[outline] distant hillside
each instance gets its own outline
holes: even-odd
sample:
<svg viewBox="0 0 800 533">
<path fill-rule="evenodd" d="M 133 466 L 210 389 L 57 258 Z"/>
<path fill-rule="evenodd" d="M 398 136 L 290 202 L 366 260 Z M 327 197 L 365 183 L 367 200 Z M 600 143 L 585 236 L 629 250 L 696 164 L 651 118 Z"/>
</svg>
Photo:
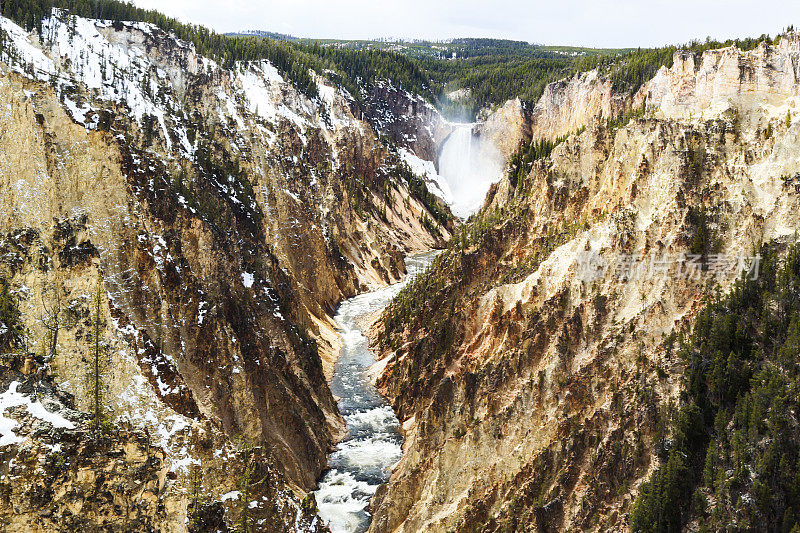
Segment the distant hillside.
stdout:
<svg viewBox="0 0 800 533">
<path fill-rule="evenodd" d="M 230 67 L 237 61 L 269 60 L 308 97 L 317 97 L 317 84 L 310 72 L 324 73 L 337 85 L 351 94 L 360 106 L 362 91 L 380 80 L 391 80 L 394 86 L 423 96 L 446 114 L 463 119 L 474 117 L 480 109 L 495 107 L 510 99 L 518 97 L 528 105 L 540 98 L 546 84 L 578 72 L 598 68 L 613 80 L 616 88 L 634 89 L 651 76 L 663 65 L 670 67 L 676 46 L 653 49 L 597 49 L 561 46 L 544 46 L 518 41 L 483 38 L 454 39 L 442 42 L 373 40 L 317 40 L 300 38 L 263 31 L 253 31 L 228 35 L 218 34 L 204 27 L 182 23 L 153 10 L 145 10 L 117 0 L 90 2 L 78 0 L 6 0 L 0 7 L 0 12 L 26 29 L 41 32 L 41 20 L 54 7 L 66 9 L 75 15 L 106 20 L 149 22 L 195 45 L 199 53 L 217 60 L 223 67 Z M 692 43 L 686 46 L 695 52 L 736 43 L 745 51 L 770 36 L 738 41 Z M 451 100 L 447 95 L 459 90 L 457 100 Z"/>
<path fill-rule="evenodd" d="M 513 53 L 538 57 L 544 54 L 557 54 L 571 56 L 604 56 L 630 52 L 635 48 L 613 49 L 605 49 L 564 46 L 548 46 L 520 41 L 489 38 L 463 38 L 436 40 L 387 38 L 365 39 L 322 39 L 297 37 L 269 31 L 244 31 L 225 34 L 229 36 L 255 36 L 279 40 L 292 41 L 308 45 L 317 45 L 352 50 L 377 50 L 401 53 L 417 59 L 448 59 L 493 56 Z"/>
<path fill-rule="evenodd" d="M 228 34 L 232 38 L 260 38 L 291 43 L 296 50 L 304 52 L 303 57 L 322 57 L 327 68 L 345 75 L 340 81 L 349 91 L 354 92 L 354 80 L 370 81 L 379 77 L 387 77 L 402 87 L 417 92 L 430 100 L 447 115 L 461 119 L 472 119 L 481 108 L 495 106 L 516 97 L 531 103 L 538 99 L 546 84 L 579 71 L 593 68 L 598 64 L 612 62 L 621 54 L 631 53 L 634 49 L 600 49 L 564 46 L 547 46 L 520 41 L 486 38 L 460 38 L 437 41 L 384 38 L 357 40 L 300 38 L 267 31 L 248 31 Z M 448 95 L 458 94 L 452 101 Z"/>
<path fill-rule="evenodd" d="M 653 49 L 627 48 L 610 49 L 534 44 L 522 41 L 486 38 L 460 38 L 437 41 L 382 38 L 359 40 L 297 38 L 289 36 L 271 37 L 271 32 L 247 32 L 246 38 L 260 37 L 289 41 L 294 49 L 305 52 L 302 57 L 322 57 L 328 68 L 344 75 L 339 81 L 352 93 L 356 80 L 368 82 L 386 76 L 403 88 L 419 93 L 430 100 L 446 115 L 462 120 L 472 120 L 481 109 L 495 107 L 516 96 L 531 106 L 541 95 L 548 83 L 570 76 L 577 72 L 598 69 L 602 75 L 609 77 L 617 90 L 634 91 L 662 66 L 671 67 L 674 53 L 680 48 L 700 53 L 707 49 L 736 45 L 747 51 L 762 41 L 773 42 L 769 36 L 731 40 L 723 42 L 709 40 Z"/>
<path fill-rule="evenodd" d="M 254 30 L 245 30 L 247 31 L 225 33 L 225 35 L 229 37 L 260 37 L 282 41 L 296 41 L 300 38 L 291 35 L 268 31 Z"/>
</svg>

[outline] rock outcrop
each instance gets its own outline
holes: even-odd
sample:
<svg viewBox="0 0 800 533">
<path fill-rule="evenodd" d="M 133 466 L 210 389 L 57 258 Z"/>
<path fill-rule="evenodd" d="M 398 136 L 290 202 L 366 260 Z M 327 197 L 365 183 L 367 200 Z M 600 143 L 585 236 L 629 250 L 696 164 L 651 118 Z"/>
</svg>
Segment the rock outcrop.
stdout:
<svg viewBox="0 0 800 533">
<path fill-rule="evenodd" d="M 655 443 L 681 390 L 682 362 L 674 356 L 671 335 L 698 313 L 710 286 L 725 291 L 762 242 L 793 243 L 800 223 L 800 198 L 793 183 L 800 167 L 795 148 L 800 140 L 800 128 L 790 110 L 798 88 L 795 63 L 800 49 L 793 34 L 774 47 L 763 45 L 750 53 L 732 49 L 705 52 L 696 71 L 691 57 L 679 53 L 672 69 L 664 69 L 636 96 L 648 111 L 619 128 L 591 118 L 613 115 L 628 97 L 611 94 L 610 84 L 589 73 L 550 87 L 533 112 L 532 136 L 554 138 L 586 126 L 586 130 L 565 140 L 515 188 L 505 179 L 492 191 L 485 207 L 436 261 L 430 271 L 401 293 L 374 328 L 371 336 L 386 368 L 377 383 L 393 402 L 405 434 L 403 459 L 373 502 L 372 531 L 552 531 L 625 529 L 637 488 L 656 465 Z"/>
<path fill-rule="evenodd" d="M 36 357 L 32 361 L 6 355 L 1 361 L 0 402 L 2 472 L 0 476 L 0 523 L 5 531 L 121 530 L 126 531 L 230 531 L 226 516 L 236 519 L 236 525 L 263 531 L 285 530 L 289 524 L 302 531 L 324 531 L 310 503 L 297 504 L 283 477 L 261 448 L 235 449 L 221 432 L 194 426 L 195 434 L 183 443 L 194 447 L 204 466 L 191 465 L 191 478 L 187 487 L 180 489 L 163 446 L 163 437 L 128 422 L 95 424 L 87 414 L 75 408 L 74 398 L 56 387 L 44 358 Z M 222 495 L 215 502 L 212 495 Z"/>
<path fill-rule="evenodd" d="M 137 448 L 141 432 L 152 434 L 161 460 L 146 473 L 159 479 L 154 498 L 171 493 L 176 511 L 167 513 L 165 529 L 184 530 L 188 486 L 199 477 L 204 497 L 235 508 L 221 519 L 230 524 L 254 503 L 285 529 L 292 530 L 306 491 L 313 488 L 331 446 L 345 429 L 326 383 L 338 346 L 331 315 L 340 299 L 402 278 L 406 253 L 442 245 L 449 235 L 399 170 L 400 157 L 369 123 L 354 117 L 352 98 L 318 77 L 319 97 L 310 100 L 266 61 L 238 64 L 228 70 L 197 54 L 193 46 L 148 24 L 88 20 L 57 10 L 43 22 L 41 36 L 30 35 L 7 19 L 1 19 L 4 36 L 0 69 L 0 273 L 20 304 L 28 351 L 42 356 L 56 377 L 55 386 L 74 395 L 77 409 L 89 408 L 89 356 L 96 323 L 102 332 L 103 385 L 110 422 L 131 427 L 118 441 Z M 252 467 L 265 481 L 264 502 L 223 500 L 222 494 L 237 490 L 249 462 L 236 459 L 243 454 L 255 457 Z M 119 464 L 120 488 L 132 486 L 123 469 L 139 467 L 137 452 Z M 54 507 L 42 530 L 52 530 L 65 516 L 63 507 Z M 25 529 L 30 518 L 8 512 L 8 529 Z M 95 460 L 89 451 L 77 446 L 74 460 L 88 468 Z M 54 491 L 71 490 L 73 478 L 47 479 Z M 97 525 L 110 511 L 89 494 L 97 509 Z M 27 491 L 33 482 L 20 474 L 14 490 Z M 154 509 L 147 520 L 160 521 L 166 511 Z M 116 502 L 139 497 L 136 491 L 118 495 Z"/>
<path fill-rule="evenodd" d="M 739 115 L 740 120 L 765 124 L 771 119 L 777 117 L 785 118 L 798 104 L 798 78 L 800 74 L 800 67 L 797 63 L 799 46 L 797 34 L 791 34 L 782 38 L 775 47 L 762 43 L 753 50 L 743 52 L 734 46 L 718 50 L 711 50 L 698 57 L 691 53 L 680 51 L 675 53 L 672 68 L 662 67 L 653 79 L 642 87 L 636 97 L 637 102 L 643 102 L 660 117 L 681 120 L 705 120 L 718 117 L 726 113 Z"/>
<path fill-rule="evenodd" d="M 488 142 L 499 150 L 505 161 L 508 161 L 524 142 L 530 139 L 530 121 L 520 99 L 516 98 L 507 102 L 488 117 L 485 122 L 478 125 L 477 134 L 481 136 L 484 142 Z"/>
<path fill-rule="evenodd" d="M 542 96 L 531 111 L 531 132 L 534 139 L 554 139 L 574 133 L 582 127 L 597 119 L 605 119 L 616 115 L 630 105 L 630 96 L 613 91 L 611 81 L 604 79 L 595 71 L 577 73 L 571 78 L 548 84 Z"/>
<path fill-rule="evenodd" d="M 408 149 L 421 159 L 435 164 L 441 144 L 452 130 L 451 124 L 443 118 L 437 109 L 422 97 L 397 88 L 389 81 L 383 81 L 375 84 L 363 95 L 367 103 L 364 118 L 378 131 L 386 135 L 400 147 Z"/>
</svg>

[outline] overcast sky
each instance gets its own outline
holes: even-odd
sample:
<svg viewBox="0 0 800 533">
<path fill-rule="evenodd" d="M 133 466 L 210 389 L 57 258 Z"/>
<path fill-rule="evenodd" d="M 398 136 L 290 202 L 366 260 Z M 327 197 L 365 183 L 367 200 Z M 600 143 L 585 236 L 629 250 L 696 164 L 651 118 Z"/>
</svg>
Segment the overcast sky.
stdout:
<svg viewBox="0 0 800 533">
<path fill-rule="evenodd" d="M 683 43 L 695 38 L 726 38 L 775 34 L 790 24 L 800 27 L 800 0 L 589 0 L 393 0 L 133 0 L 138 6 L 154 8 L 185 21 L 207 25 L 220 32 L 255 29 L 287 33 L 300 37 L 341 38 L 345 39 L 387 37 L 438 39 L 457 37 L 499 37 L 538 43 L 608 47 L 648 46 Z"/>
</svg>

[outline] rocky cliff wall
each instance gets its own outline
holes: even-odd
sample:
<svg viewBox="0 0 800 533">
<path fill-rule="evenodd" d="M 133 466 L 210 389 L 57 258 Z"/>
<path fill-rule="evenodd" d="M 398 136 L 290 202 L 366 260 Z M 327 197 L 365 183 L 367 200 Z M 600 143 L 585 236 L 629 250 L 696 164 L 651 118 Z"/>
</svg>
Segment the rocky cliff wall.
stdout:
<svg viewBox="0 0 800 533">
<path fill-rule="evenodd" d="M 373 331 L 373 341 L 384 359 L 385 371 L 377 382 L 393 401 L 405 433 L 404 454 L 389 483 L 379 491 L 373 503 L 372 531 L 545 531 L 625 529 L 637 487 L 655 466 L 654 442 L 669 418 L 669 403 L 677 398 L 683 370 L 667 339 L 701 309 L 709 286 L 725 291 L 739 271 L 740 262 L 702 271 L 686 265 L 691 255 L 696 264 L 714 258 L 750 256 L 763 241 L 790 242 L 796 238 L 798 197 L 792 178 L 800 169 L 796 151 L 800 130 L 792 115 L 785 119 L 798 85 L 782 82 L 793 78 L 796 37 L 791 35 L 776 46 L 745 53 L 731 50 L 705 52 L 699 71 L 688 70 L 688 59 L 660 72 L 639 94 L 648 94 L 646 115 L 616 129 L 592 120 L 581 135 L 568 137 L 515 188 L 506 179 L 491 192 L 488 204 L 427 273 L 397 298 Z M 554 108 L 552 88 L 534 112 L 533 135 L 561 136 L 583 124 L 571 106 Z M 584 98 L 578 108 L 593 117 L 616 104 L 609 98 Z M 700 81 L 715 90 L 698 97 Z M 576 84 L 574 79 L 560 86 L 566 96 Z"/>
<path fill-rule="evenodd" d="M 571 78 L 548 84 L 542 96 L 531 111 L 531 131 L 533 139 L 555 139 L 575 132 L 588 124 L 593 120 L 605 119 L 616 115 L 630 104 L 630 97 L 613 91 L 611 81 L 604 79 L 595 71 L 577 73 Z"/>
<path fill-rule="evenodd" d="M 754 49 L 744 52 L 735 47 L 709 51 L 698 57 L 693 53 L 679 51 L 674 55 L 673 66 L 669 69 L 663 66 L 652 80 L 640 89 L 636 99 L 654 110 L 659 117 L 678 119 L 690 119 L 705 120 L 735 113 L 743 120 L 764 126 L 770 119 L 783 118 L 792 113 L 798 103 L 798 42 L 795 33 L 782 38 L 777 45 L 773 46 L 762 43 Z"/>
<path fill-rule="evenodd" d="M 381 142 L 371 125 L 354 117 L 350 97 L 319 78 L 319 99 L 307 99 L 268 62 L 238 64 L 230 71 L 195 53 L 194 48 L 148 24 L 96 22 L 56 11 L 44 22 L 41 36 L 31 35 L 2 18 L 5 41 L 0 63 L 0 215 L 3 278 L 9 282 L 22 312 L 28 350 L 45 358 L 57 387 L 75 395 L 77 409 L 90 407 L 90 357 L 93 317 L 102 317 L 105 404 L 109 420 L 152 435 L 163 457 L 160 492 L 172 494 L 176 511 L 162 519 L 182 531 L 188 507 L 186 492 L 197 464 L 204 497 L 218 501 L 241 484 L 242 470 L 224 465 L 255 448 L 267 466 L 254 468 L 272 480 L 265 513 L 280 507 L 272 519 L 292 530 L 305 492 L 314 486 L 332 443 L 342 435 L 344 426 L 326 382 L 338 347 L 331 316 L 340 299 L 402 278 L 404 254 L 442 244 L 449 236 L 396 168 L 400 157 Z M 226 499 L 229 525 L 252 503 Z M 28 518 L 8 513 L 10 528 L 25 528 Z M 35 481 L 20 478 L 12 490 L 27 491 Z M 43 530 L 51 530 L 65 512 L 59 507 Z"/>
<path fill-rule="evenodd" d="M 516 98 L 507 102 L 488 117 L 485 122 L 478 125 L 477 132 L 485 141 L 496 147 L 507 162 L 523 143 L 531 138 L 531 129 L 530 119 L 520 99 Z"/>
</svg>

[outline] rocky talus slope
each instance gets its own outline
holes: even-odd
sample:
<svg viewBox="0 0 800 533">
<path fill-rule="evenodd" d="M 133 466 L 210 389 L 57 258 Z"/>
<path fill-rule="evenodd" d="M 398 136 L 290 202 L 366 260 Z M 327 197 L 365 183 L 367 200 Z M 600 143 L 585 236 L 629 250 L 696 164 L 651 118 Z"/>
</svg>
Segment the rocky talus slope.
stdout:
<svg viewBox="0 0 800 533">
<path fill-rule="evenodd" d="M 318 530 L 312 507 L 301 502 L 326 464 L 326 454 L 345 429 L 326 383 L 338 347 L 331 316 L 338 302 L 363 290 L 396 281 L 404 275 L 404 254 L 443 245 L 453 227 L 439 202 L 412 191 L 411 177 L 395 147 L 378 139 L 385 134 L 402 146 L 434 144 L 433 135 L 411 116 L 388 117 L 385 132 L 376 129 L 349 95 L 318 77 L 319 98 L 306 98 L 267 61 L 239 63 L 229 70 L 197 54 L 192 46 L 149 24 L 87 20 L 57 10 L 43 21 L 41 35 L 29 34 L 5 18 L 0 56 L 0 277 L 15 299 L 26 334 L 18 351 L 40 357 L 40 377 L 20 379 L 19 393 L 33 397 L 32 384 L 45 380 L 54 394 L 72 394 L 63 409 L 87 411 L 92 401 L 90 356 L 96 324 L 102 333 L 102 392 L 111 433 L 81 444 L 87 426 L 77 414 L 62 449 L 48 431 L 2 429 L 15 443 L 6 449 L 0 516 L 5 530 L 50 530 L 81 525 L 180 531 L 201 519 L 230 525 L 239 520 L 267 530 Z M 89 478 L 88 470 L 108 462 L 104 479 Z M 389 86 L 382 98 L 413 98 Z M 62 459 L 70 468 L 35 468 Z M 192 506 L 191 489 L 206 503 Z M 9 390 L 11 374 L 3 373 L 3 390 Z M 27 416 L 24 407 L 13 412 L 15 418 Z M 418 113 L 432 113 L 430 106 L 419 105 Z"/>
<path fill-rule="evenodd" d="M 779 247 L 795 240 L 800 218 L 797 176 L 800 171 L 800 125 L 796 119 L 800 93 L 800 40 L 791 33 L 774 46 L 762 45 L 747 53 L 734 48 L 708 51 L 700 57 L 678 52 L 672 68 L 664 68 L 635 95 L 611 95 L 610 84 L 589 74 L 550 86 L 532 114 L 532 136 L 551 139 L 586 126 L 585 131 L 567 138 L 515 185 L 504 179 L 491 193 L 483 209 L 454 238 L 429 271 L 402 292 L 373 328 L 373 341 L 387 366 L 377 382 L 393 403 L 405 431 L 404 454 L 389 483 L 375 496 L 371 532 L 627 530 L 633 498 L 658 463 L 655 451 L 682 387 L 683 362 L 673 354 L 672 334 L 696 317 L 709 291 L 729 289 L 742 264 L 720 262 L 721 257 L 751 256 L 768 240 Z M 604 119 L 627 107 L 639 115 L 622 125 Z"/>
</svg>

